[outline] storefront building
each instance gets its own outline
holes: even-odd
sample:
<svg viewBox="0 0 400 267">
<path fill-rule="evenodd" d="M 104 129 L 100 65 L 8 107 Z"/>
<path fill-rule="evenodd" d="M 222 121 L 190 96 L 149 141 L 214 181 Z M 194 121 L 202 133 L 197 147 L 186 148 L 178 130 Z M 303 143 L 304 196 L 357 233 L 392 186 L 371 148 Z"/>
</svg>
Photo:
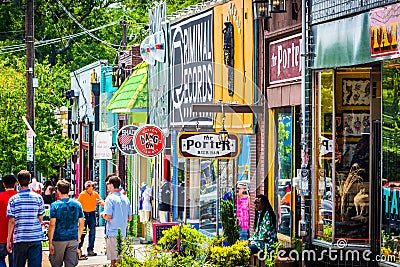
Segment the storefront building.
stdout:
<svg viewBox="0 0 400 267">
<path fill-rule="evenodd" d="M 157 69 L 152 73 L 149 68 L 149 122 L 166 129 L 169 142 L 163 155 L 153 160 L 151 175 L 153 183 L 156 209 L 160 208 L 158 202 L 162 197 L 162 184 L 170 182 L 172 192 L 168 220 L 190 223 L 206 235 L 215 235 L 218 228 L 222 230 L 218 223 L 217 196 L 223 197 L 235 192 L 237 180 L 241 180 L 243 186 L 248 188 L 252 163 L 250 159 L 251 150 L 255 147 L 254 136 L 254 118 L 252 114 L 220 112 L 193 112 L 193 104 L 210 104 L 218 106 L 223 103 L 244 104 L 250 105 L 254 103 L 253 64 L 253 27 L 251 2 L 245 1 L 231 1 L 224 3 L 207 6 L 199 5 L 192 11 L 176 16 L 171 15 L 169 22 L 165 23 L 166 57 L 164 62 L 168 68 Z M 235 148 L 236 154 L 223 157 L 215 156 L 188 155 L 179 151 L 179 145 L 186 138 L 215 138 L 215 144 L 222 148 L 217 135 L 223 127 L 235 138 Z M 156 210 L 153 217 L 161 220 L 160 210 Z M 230 61 L 225 62 L 227 53 L 229 53 Z M 200 153 L 211 153 L 211 149 Z M 153 68 L 158 66 L 156 61 Z"/>
<path fill-rule="evenodd" d="M 278 221 L 278 238 L 282 243 L 284 247 L 290 247 L 295 241 L 299 242 L 298 224 L 300 208 L 299 193 L 299 184 L 296 179 L 297 171 L 300 167 L 300 121 L 302 97 L 301 86 L 302 77 L 301 48 L 302 39 L 301 28 L 301 1 L 287 2 L 281 13 L 271 13 L 269 17 L 256 20 L 258 32 L 257 67 L 257 82 L 266 100 L 265 107 L 265 130 L 262 134 L 262 138 L 265 139 L 265 166 L 267 178 L 263 184 L 264 192 L 268 197 L 277 215 Z"/>
<path fill-rule="evenodd" d="M 314 117 L 312 176 L 312 194 L 313 211 L 309 234 L 313 245 L 322 260 L 312 261 L 315 266 L 330 266 L 342 264 L 346 262 L 352 266 L 372 266 L 383 265 L 398 266 L 398 247 L 397 236 L 399 236 L 397 195 L 398 191 L 398 164 L 399 156 L 397 150 L 398 136 L 398 87 L 399 51 L 396 44 L 399 34 L 397 25 L 400 20 L 399 4 L 394 4 L 372 9 L 370 8 L 390 1 L 372 1 L 369 6 L 358 7 L 365 13 L 325 23 L 312 25 L 313 44 L 312 71 Z M 326 250 L 340 247 L 343 251 L 343 257 L 322 256 Z M 349 257 L 351 253 L 355 254 L 357 258 Z M 316 16 L 316 23 L 321 18 Z"/>
</svg>

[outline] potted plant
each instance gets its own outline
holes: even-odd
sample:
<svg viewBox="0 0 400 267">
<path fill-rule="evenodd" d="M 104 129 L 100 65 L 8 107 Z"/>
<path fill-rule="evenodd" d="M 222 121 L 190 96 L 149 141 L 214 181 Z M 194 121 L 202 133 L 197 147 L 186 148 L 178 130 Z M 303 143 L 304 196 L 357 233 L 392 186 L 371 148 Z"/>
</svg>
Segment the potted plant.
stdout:
<svg viewBox="0 0 400 267">
<path fill-rule="evenodd" d="M 234 245 L 239 238 L 239 229 L 238 220 L 235 214 L 233 201 L 228 200 L 225 200 L 221 201 L 221 215 L 220 213 L 222 228 L 223 226 L 223 234 L 225 238 L 229 245 Z"/>
</svg>

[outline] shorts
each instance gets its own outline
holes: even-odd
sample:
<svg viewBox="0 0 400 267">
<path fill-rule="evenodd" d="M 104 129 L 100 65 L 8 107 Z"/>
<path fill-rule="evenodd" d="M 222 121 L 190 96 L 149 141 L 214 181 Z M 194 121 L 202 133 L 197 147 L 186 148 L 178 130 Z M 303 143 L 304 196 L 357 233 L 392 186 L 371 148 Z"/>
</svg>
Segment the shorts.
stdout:
<svg viewBox="0 0 400 267">
<path fill-rule="evenodd" d="M 59 267 L 63 266 L 63 262 L 65 267 L 73 267 L 78 265 L 78 256 L 77 252 L 78 246 L 78 241 L 76 240 L 73 240 L 69 241 L 53 241 L 54 250 L 55 252 L 54 254 L 50 254 L 49 257 L 50 262 L 53 267 Z"/>
<path fill-rule="evenodd" d="M 117 250 L 117 242 L 116 237 L 112 236 L 108 236 L 106 239 L 106 250 L 107 260 L 117 260 L 121 258 L 122 257 L 118 255 Z"/>
</svg>

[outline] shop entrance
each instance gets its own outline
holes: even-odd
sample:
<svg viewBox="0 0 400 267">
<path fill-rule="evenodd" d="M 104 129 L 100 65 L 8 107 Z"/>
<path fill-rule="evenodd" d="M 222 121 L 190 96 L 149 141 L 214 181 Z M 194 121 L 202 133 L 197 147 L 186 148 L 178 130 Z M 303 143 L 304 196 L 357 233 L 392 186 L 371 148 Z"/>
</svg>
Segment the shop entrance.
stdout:
<svg viewBox="0 0 400 267">
<path fill-rule="evenodd" d="M 316 135 L 315 146 L 315 171 L 314 175 L 315 193 L 315 235 L 316 239 L 334 244 L 343 243 L 350 245 L 369 246 L 371 237 L 370 225 L 371 221 L 371 192 L 372 188 L 371 181 L 371 152 L 372 147 L 371 126 L 373 118 L 380 118 L 380 89 L 381 79 L 380 66 L 373 67 L 347 68 L 317 72 L 315 76 Z M 373 205 L 375 209 L 379 205 Z"/>
</svg>

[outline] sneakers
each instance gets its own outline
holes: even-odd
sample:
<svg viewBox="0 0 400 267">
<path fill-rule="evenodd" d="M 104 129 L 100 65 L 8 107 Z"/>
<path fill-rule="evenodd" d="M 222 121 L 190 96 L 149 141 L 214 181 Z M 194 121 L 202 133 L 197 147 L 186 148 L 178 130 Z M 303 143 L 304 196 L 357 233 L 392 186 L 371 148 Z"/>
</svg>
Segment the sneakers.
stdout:
<svg viewBox="0 0 400 267">
<path fill-rule="evenodd" d="M 93 252 L 95 251 L 91 251 L 89 252 L 88 252 L 87 256 L 97 256 L 97 253 Z"/>
</svg>

